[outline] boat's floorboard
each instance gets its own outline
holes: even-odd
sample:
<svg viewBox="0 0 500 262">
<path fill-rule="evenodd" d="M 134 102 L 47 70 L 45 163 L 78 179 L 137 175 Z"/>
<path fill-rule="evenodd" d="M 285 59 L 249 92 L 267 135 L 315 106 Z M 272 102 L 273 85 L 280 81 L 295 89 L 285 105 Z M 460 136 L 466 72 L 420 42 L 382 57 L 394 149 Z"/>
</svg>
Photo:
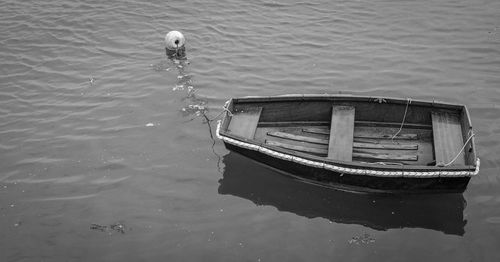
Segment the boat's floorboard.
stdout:
<svg viewBox="0 0 500 262">
<path fill-rule="evenodd" d="M 356 125 L 354 129 L 353 156 L 353 161 L 360 162 L 379 162 L 398 163 L 408 165 L 427 165 L 433 161 L 432 129 L 416 129 L 404 128 L 396 138 L 391 139 L 393 135 L 397 133 L 398 128 L 380 126 L 360 126 Z M 328 146 L 330 130 L 330 126 L 306 125 L 300 125 L 280 126 L 276 127 L 268 126 L 259 126 L 256 131 L 255 135 L 255 139 L 268 144 L 293 150 L 312 154 L 318 156 L 327 157 L 328 153 Z"/>
</svg>

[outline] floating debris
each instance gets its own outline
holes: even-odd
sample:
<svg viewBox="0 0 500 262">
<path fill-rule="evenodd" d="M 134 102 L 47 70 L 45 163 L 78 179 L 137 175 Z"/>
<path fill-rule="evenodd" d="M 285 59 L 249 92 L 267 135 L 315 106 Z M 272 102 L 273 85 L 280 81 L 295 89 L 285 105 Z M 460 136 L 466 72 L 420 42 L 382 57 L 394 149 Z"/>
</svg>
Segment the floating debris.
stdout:
<svg viewBox="0 0 500 262">
<path fill-rule="evenodd" d="M 184 86 L 185 88 L 184 84 L 178 84 L 172 88 L 173 91 L 184 90 Z"/>
<path fill-rule="evenodd" d="M 155 126 L 154 123 L 148 123 L 147 122 L 146 127 L 154 127 Z"/>
<path fill-rule="evenodd" d="M 182 108 L 181 111 L 186 114 L 189 115 L 193 115 L 200 116 L 206 112 L 207 110 L 207 108 L 202 104 L 191 104 L 187 106 Z"/>
<path fill-rule="evenodd" d="M 171 69 L 171 64 L 168 63 L 164 61 L 157 64 L 150 64 L 150 66 L 153 70 L 158 72 L 165 71 L 170 71 Z"/>
<path fill-rule="evenodd" d="M 97 224 L 91 224 L 90 229 L 99 231 L 104 232 L 108 229 L 108 226 L 101 225 Z"/>
<path fill-rule="evenodd" d="M 110 228 L 115 231 L 118 232 L 122 233 L 123 235 L 125 232 L 125 227 L 121 224 L 114 224 L 110 225 Z"/>
<path fill-rule="evenodd" d="M 350 244 L 357 244 L 355 245 L 364 244 L 370 244 L 375 242 L 375 239 L 370 236 L 370 235 L 366 233 L 361 236 L 355 236 L 347 242 Z"/>
<path fill-rule="evenodd" d="M 118 232 L 122 234 L 125 234 L 126 228 L 122 223 L 116 223 L 109 225 L 102 225 L 94 223 L 92 225 L 91 223 L 90 229 L 93 230 L 104 232 L 109 232 L 107 233 L 111 234 L 114 232 Z"/>
</svg>

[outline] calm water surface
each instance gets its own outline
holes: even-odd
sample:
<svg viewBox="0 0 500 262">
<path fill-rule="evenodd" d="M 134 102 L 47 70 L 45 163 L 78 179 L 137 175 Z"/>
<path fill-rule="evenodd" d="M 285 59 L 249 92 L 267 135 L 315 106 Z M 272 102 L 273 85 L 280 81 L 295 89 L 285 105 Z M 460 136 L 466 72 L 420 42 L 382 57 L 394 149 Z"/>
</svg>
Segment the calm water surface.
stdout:
<svg viewBox="0 0 500 262">
<path fill-rule="evenodd" d="M 0 0 L 0 261 L 404 261 L 500 261 L 500 121 L 500 0 L 351 1 L 149 1 L 20 1 Z M 339 92 L 373 96 L 389 96 L 439 100 L 466 104 L 470 109 L 482 165 L 480 175 L 472 179 L 464 195 L 380 196 L 355 194 L 323 189 L 291 180 L 225 149 L 220 141 L 211 138 L 215 126 L 207 124 L 205 117 L 216 117 L 227 98 L 250 95 L 275 95 L 291 93 L 335 93 Z M 169 30 L 181 30 L 187 38 L 188 63 L 174 63 L 164 57 L 163 37 Z"/>
</svg>

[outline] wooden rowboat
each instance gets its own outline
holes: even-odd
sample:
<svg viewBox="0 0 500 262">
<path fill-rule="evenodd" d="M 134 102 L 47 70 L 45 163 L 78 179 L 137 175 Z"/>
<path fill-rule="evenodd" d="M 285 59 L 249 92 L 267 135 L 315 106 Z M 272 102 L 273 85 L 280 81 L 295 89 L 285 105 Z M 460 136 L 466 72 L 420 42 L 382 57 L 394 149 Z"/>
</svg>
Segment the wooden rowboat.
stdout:
<svg viewBox="0 0 500 262">
<path fill-rule="evenodd" d="M 319 185 L 354 191 L 399 192 L 464 192 L 471 177 L 479 173 L 479 160 L 476 155 L 471 123 L 467 109 L 464 105 L 460 105 L 431 101 L 419 101 L 408 99 L 384 98 L 344 95 L 286 95 L 271 97 L 254 97 L 234 98 L 225 103 L 226 113 L 217 126 L 217 135 L 224 143 L 227 149 L 241 154 L 291 176 Z"/>
</svg>

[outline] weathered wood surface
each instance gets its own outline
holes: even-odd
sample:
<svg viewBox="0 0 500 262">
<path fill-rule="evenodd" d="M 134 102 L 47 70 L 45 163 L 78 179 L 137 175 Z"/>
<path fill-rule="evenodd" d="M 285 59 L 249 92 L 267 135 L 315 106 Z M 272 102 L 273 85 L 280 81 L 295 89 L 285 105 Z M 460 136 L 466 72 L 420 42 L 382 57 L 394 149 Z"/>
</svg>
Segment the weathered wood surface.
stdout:
<svg viewBox="0 0 500 262">
<path fill-rule="evenodd" d="M 457 156 L 464 144 L 461 124 L 459 115 L 442 112 L 432 112 L 432 121 L 433 131 L 434 147 L 436 162 L 436 164 L 447 164 L 454 158 Z M 465 165 L 465 159 L 464 154 L 462 151 L 455 161 L 450 165 Z"/>
<path fill-rule="evenodd" d="M 391 123 L 399 127 L 409 100 L 401 100 L 385 99 L 384 103 L 375 102 L 373 98 L 363 98 L 359 97 L 343 98 L 336 96 L 329 98 L 322 97 L 312 98 L 308 98 L 301 96 L 281 98 L 263 98 L 233 99 L 237 108 L 261 106 L 267 111 L 262 116 L 261 122 L 286 121 L 329 121 L 331 117 L 331 105 L 348 105 L 356 108 L 356 120 Z M 412 100 L 406 116 L 405 127 L 406 128 L 413 124 L 427 124 L 429 130 L 431 127 L 431 118 L 430 113 L 436 106 L 444 109 L 444 106 L 434 101 L 429 102 Z M 446 106 L 452 110 L 456 110 L 457 106 L 450 107 Z"/>
<path fill-rule="evenodd" d="M 266 144 L 292 150 L 297 151 L 309 153 L 312 153 L 325 156 L 327 155 L 328 151 L 326 146 L 320 147 L 309 147 L 297 145 L 288 144 L 276 141 L 266 140 L 265 142 Z"/>
<path fill-rule="evenodd" d="M 351 106 L 332 106 L 332 110 L 330 130 L 329 144 L 328 149 L 328 159 L 347 161 L 352 161 L 353 136 L 354 132 L 354 126 L 355 108 Z"/>
<path fill-rule="evenodd" d="M 327 145 L 329 144 L 328 139 L 324 139 L 306 136 L 298 135 L 293 134 L 284 132 L 268 132 L 267 135 L 280 138 L 298 141 L 314 143 Z"/>
<path fill-rule="evenodd" d="M 228 127 L 228 131 L 232 134 L 243 137 L 249 139 L 253 139 L 255 134 L 260 116 L 262 111 L 262 107 L 259 107 L 254 109 L 248 110 L 241 112 L 235 112 L 232 117 Z"/>
<path fill-rule="evenodd" d="M 278 121 L 276 122 L 260 122 L 258 126 L 261 127 L 282 127 L 301 126 L 325 126 L 329 125 L 329 121 Z"/>
<path fill-rule="evenodd" d="M 418 159 L 418 155 L 414 154 L 402 154 L 376 153 L 363 150 L 361 150 L 355 149 L 353 153 L 353 157 L 360 158 L 370 159 L 383 160 L 389 161 L 393 160 L 404 161 L 417 161 Z"/>
<path fill-rule="evenodd" d="M 358 148 L 383 149 L 392 150 L 417 150 L 419 145 L 415 144 L 387 144 L 364 142 L 353 142 L 351 147 Z M 329 145 L 329 140 L 327 139 L 318 138 L 293 134 L 289 133 L 281 132 L 268 132 L 267 134 L 270 136 L 286 139 L 317 144 L 325 145 Z"/>
<path fill-rule="evenodd" d="M 419 157 L 415 154 L 404 154 L 382 153 L 378 153 L 362 150 L 355 149 L 351 156 L 354 158 L 359 158 L 375 160 L 384 160 L 389 161 L 393 160 L 406 161 L 417 161 Z M 328 154 L 328 148 L 325 146 L 315 147 L 311 147 L 298 145 L 294 145 L 280 142 L 276 141 L 266 140 L 265 143 L 272 146 L 282 147 L 283 148 L 292 150 L 297 151 L 309 153 L 325 156 Z"/>
<path fill-rule="evenodd" d="M 401 126 L 401 122 L 389 122 L 369 121 L 355 121 L 356 125 L 363 126 L 370 126 L 389 127 L 395 127 L 399 128 Z M 405 128 L 424 129 L 430 129 L 433 127 L 429 124 L 421 124 L 409 123 L 405 122 L 403 127 Z"/>
<path fill-rule="evenodd" d="M 353 145 L 354 148 L 363 148 L 376 149 L 397 150 L 418 150 L 418 145 L 416 144 L 386 144 L 368 143 L 354 142 Z"/>
<path fill-rule="evenodd" d="M 258 126 L 267 127 L 277 127 L 298 126 L 328 126 L 330 122 L 328 121 L 267 121 L 265 122 L 260 122 Z M 398 128 L 401 126 L 401 122 L 388 122 L 366 121 L 355 121 L 355 125 L 361 126 L 378 127 L 391 127 Z M 403 128 L 424 129 L 431 129 L 433 125 L 427 124 L 423 124 L 405 123 Z"/>
<path fill-rule="evenodd" d="M 377 139 L 392 139 L 392 135 L 386 134 L 379 134 L 377 133 L 369 134 L 358 132 L 357 132 L 355 128 L 354 133 L 354 138 L 358 138 Z M 318 134 L 329 135 L 331 131 L 327 128 L 304 128 L 303 127 L 302 132 L 307 133 Z M 394 136 L 394 140 L 417 140 L 419 135 L 415 134 L 400 134 L 395 137 Z"/>
</svg>

